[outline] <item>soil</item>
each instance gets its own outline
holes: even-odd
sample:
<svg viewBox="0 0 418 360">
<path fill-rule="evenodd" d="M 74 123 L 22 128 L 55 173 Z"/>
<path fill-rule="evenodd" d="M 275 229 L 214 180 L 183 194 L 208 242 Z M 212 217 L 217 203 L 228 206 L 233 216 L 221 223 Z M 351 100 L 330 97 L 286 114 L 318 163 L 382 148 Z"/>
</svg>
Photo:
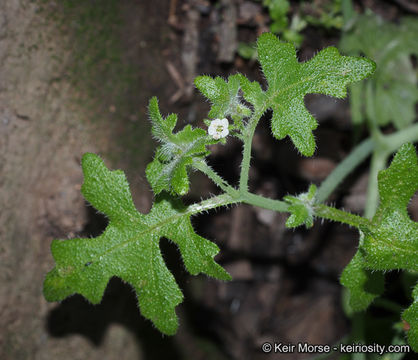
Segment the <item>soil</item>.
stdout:
<svg viewBox="0 0 418 360">
<path fill-rule="evenodd" d="M 152 195 L 143 172 L 154 151 L 146 110 L 148 99 L 157 94 L 163 113 L 177 112 L 184 122 L 200 125 L 209 107 L 194 90 L 191 80 L 199 74 L 224 75 L 238 71 L 260 80 L 258 65 L 235 56 L 238 41 L 253 41 L 268 22 L 268 16 L 258 3 L 241 0 L 221 1 L 187 0 L 121 1 L 112 0 L 94 1 L 7 0 L 0 3 L 0 279 L 0 359 L 12 360 L 41 359 L 263 359 L 275 357 L 261 353 L 260 346 L 265 341 L 289 343 L 333 344 L 349 333 L 351 324 L 342 311 L 339 274 L 355 252 L 358 236 L 355 230 L 332 223 L 317 224 L 311 229 L 285 230 L 286 215 L 244 206 L 200 216 L 193 221 L 199 234 L 216 242 L 223 249 L 218 259 L 235 279 L 228 283 L 188 275 L 179 260 L 177 248 L 163 239 L 161 245 L 165 258 L 184 292 L 186 300 L 177 310 L 181 320 L 178 335 L 165 338 L 140 316 L 131 287 L 112 278 L 101 305 L 93 306 L 77 295 L 59 303 L 47 303 L 41 294 L 44 275 L 54 266 L 49 247 L 52 239 L 100 235 L 107 221 L 85 203 L 80 193 L 82 178 L 80 160 L 83 153 L 94 152 L 101 155 L 109 167 L 122 169 L 127 173 L 136 206 L 142 212 L 148 212 L 152 202 Z M 301 159 L 289 141 L 276 141 L 270 135 L 267 113 L 254 140 L 251 191 L 274 198 L 305 191 L 310 183 L 319 183 L 350 151 L 353 137 L 347 102 L 310 95 L 306 100 L 307 107 L 316 114 L 321 126 L 315 133 L 319 150 L 313 159 Z M 355 212 L 361 211 L 367 182 L 367 163 L 341 186 L 331 200 Z M 237 181 L 241 145 L 231 140 L 226 146 L 215 147 L 209 163 L 233 183 Z M 308 29 L 299 56 L 303 61 L 323 47 L 337 44 L 338 34 Z M 391 20 L 407 11 L 399 2 L 370 1 L 356 2 L 359 11 L 369 6 Z M 217 191 L 206 179 L 194 173 L 191 192 L 185 201 L 190 202 Z M 309 354 L 287 354 L 286 359 L 308 358 Z M 417 201 L 410 207 L 413 218 L 418 219 Z"/>
</svg>

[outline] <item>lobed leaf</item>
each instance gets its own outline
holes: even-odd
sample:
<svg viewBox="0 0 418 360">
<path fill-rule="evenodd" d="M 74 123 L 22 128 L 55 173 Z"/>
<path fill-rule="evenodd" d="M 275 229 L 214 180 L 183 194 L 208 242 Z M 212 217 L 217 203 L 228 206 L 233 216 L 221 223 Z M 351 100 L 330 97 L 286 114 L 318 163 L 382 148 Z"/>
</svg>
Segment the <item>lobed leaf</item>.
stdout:
<svg viewBox="0 0 418 360">
<path fill-rule="evenodd" d="M 377 211 L 369 226 L 362 226 L 359 248 L 355 256 L 343 272 L 340 280 L 342 285 L 346 286 L 350 291 L 350 304 L 355 311 L 363 310 L 379 295 L 383 292 L 383 275 L 380 271 L 399 269 L 414 271 L 418 271 L 418 223 L 411 220 L 406 209 L 411 198 L 418 189 L 418 161 L 414 146 L 410 144 L 404 144 L 394 157 L 389 167 L 378 174 L 378 183 L 380 198 L 380 203 Z M 416 351 L 418 347 L 418 305 L 417 301 L 418 293 L 417 287 L 414 291 L 414 303 L 404 312 L 403 317 L 411 326 L 408 336 L 411 345 Z"/>
<path fill-rule="evenodd" d="M 213 143 L 204 130 L 199 128 L 193 129 L 189 124 L 180 131 L 176 133 L 173 132 L 177 122 L 177 117 L 174 113 L 164 119 L 160 113 L 157 98 L 153 97 L 150 101 L 149 108 L 149 114 L 152 125 L 152 134 L 163 145 L 158 148 L 154 160 L 146 167 L 146 176 L 155 194 L 157 195 L 163 191 L 167 191 L 173 194 L 183 195 L 187 193 L 189 189 L 188 168 L 193 162 L 193 158 L 203 158 L 209 154 L 205 146 Z"/>
<path fill-rule="evenodd" d="M 227 81 L 220 77 L 213 78 L 209 76 L 198 76 L 194 81 L 196 86 L 204 96 L 211 101 L 212 105 L 208 115 L 211 119 L 222 118 L 229 116 L 242 118 L 250 115 L 252 111 L 241 102 L 239 96 L 241 74 L 237 74 L 229 76 Z"/>
<path fill-rule="evenodd" d="M 411 198 L 418 189 L 418 163 L 414 145 L 405 143 L 396 154 L 389 168 L 380 172 L 378 176 L 378 185 L 380 197 L 380 203 L 376 213 L 372 220 L 372 225 L 361 230 L 365 233 L 364 243 L 362 249 L 368 267 L 377 270 L 408 269 L 406 270 L 418 271 L 418 223 L 411 220 L 407 211 L 407 206 Z"/>
<path fill-rule="evenodd" d="M 304 104 L 304 96 L 309 93 L 323 94 L 340 98 L 346 97 L 346 85 L 361 80 L 372 74 L 375 68 L 374 62 L 365 58 L 341 56 L 336 48 L 330 47 L 321 51 L 312 59 L 304 63 L 299 63 L 296 56 L 296 51 L 293 45 L 279 41 L 275 35 L 268 33 L 260 35 L 257 43 L 259 59 L 269 87 L 266 94 L 269 99 L 269 104 L 273 111 L 272 126 L 273 135 L 279 139 L 289 136 L 300 152 L 306 156 L 311 156 L 315 149 L 315 140 L 312 132 L 317 126 L 317 122 L 307 110 Z"/>
<path fill-rule="evenodd" d="M 188 212 L 179 200 L 174 200 L 166 194 L 157 198 L 149 214 L 145 215 L 138 212 L 134 206 L 127 181 L 123 172 L 119 170 L 109 171 L 99 157 L 93 154 L 85 154 L 82 161 L 84 181 L 81 191 L 88 202 L 109 218 L 109 223 L 104 233 L 95 238 L 79 238 L 67 240 L 54 240 L 50 246 L 56 265 L 47 275 L 44 284 L 44 296 L 49 301 L 59 301 L 78 292 L 94 304 L 100 302 L 110 277 L 116 276 L 132 285 L 138 298 L 139 307 L 143 316 L 151 320 L 160 331 L 170 335 L 176 332 L 179 323 L 174 309 L 183 299 L 182 293 L 165 264 L 159 246 L 160 238 L 164 237 L 172 241 L 179 247 L 186 269 L 192 274 L 204 273 L 219 279 L 228 280 L 231 276 L 212 258 L 220 251 L 215 244 L 201 237 L 194 232 Z"/>
</svg>

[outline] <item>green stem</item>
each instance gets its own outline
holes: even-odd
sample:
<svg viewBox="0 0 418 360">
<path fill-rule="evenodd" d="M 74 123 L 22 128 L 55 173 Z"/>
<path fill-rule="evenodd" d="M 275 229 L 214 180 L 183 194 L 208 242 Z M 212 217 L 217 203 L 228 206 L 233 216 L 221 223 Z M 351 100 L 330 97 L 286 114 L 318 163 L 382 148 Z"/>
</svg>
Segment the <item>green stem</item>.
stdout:
<svg viewBox="0 0 418 360">
<path fill-rule="evenodd" d="M 355 227 L 366 226 L 370 224 L 369 220 L 375 213 L 378 203 L 377 173 L 384 168 L 388 156 L 399 148 L 402 143 L 418 140 L 418 123 L 391 135 L 383 135 L 372 120 L 372 137 L 363 141 L 335 169 L 319 188 L 316 197 L 317 202 L 324 202 L 346 176 L 350 173 L 373 152 L 371 165 L 367 204 L 365 210 L 366 218 L 356 215 L 321 204 L 316 204 L 313 208 L 315 216 L 347 224 Z M 287 212 L 289 207 L 286 202 L 267 198 L 248 192 L 248 178 L 251 156 L 251 149 L 253 136 L 262 110 L 254 112 L 248 124 L 247 131 L 244 137 L 244 148 L 241 169 L 239 190 L 235 189 L 223 179 L 209 166 L 203 161 L 196 161 L 193 166 L 204 173 L 226 193 L 203 201 L 188 208 L 188 212 L 192 214 L 240 202 L 279 212 Z"/>
<path fill-rule="evenodd" d="M 259 120 L 264 111 L 259 110 L 257 111 L 255 110 L 253 114 L 248 123 L 247 131 L 244 138 L 243 157 L 241 165 L 241 171 L 240 175 L 239 188 L 241 192 L 248 192 L 248 185 L 249 171 L 251 158 L 251 154 L 252 142 L 255 130 Z"/>
<path fill-rule="evenodd" d="M 342 0 L 341 8 L 342 8 L 343 17 L 344 23 L 344 27 L 348 25 L 351 20 L 353 19 L 356 14 L 353 7 L 351 0 Z"/>
<path fill-rule="evenodd" d="M 275 200 L 268 198 L 255 194 L 250 193 L 240 194 L 234 189 L 235 193 L 231 195 L 229 194 L 224 194 L 217 196 L 212 197 L 195 204 L 189 206 L 186 210 L 187 214 L 193 215 L 198 213 L 207 211 L 215 208 L 237 203 L 245 203 L 251 205 L 256 206 L 278 212 L 284 212 L 288 211 L 288 204 L 284 202 L 279 200 Z"/>
<path fill-rule="evenodd" d="M 378 190 L 378 173 L 386 167 L 387 159 L 391 154 L 399 149 L 401 145 L 407 142 L 416 142 L 418 139 L 418 124 L 415 124 L 407 128 L 390 135 L 383 135 L 378 128 L 374 119 L 371 123 L 371 128 L 370 128 L 375 145 L 373 152 L 370 170 L 365 211 L 365 218 L 372 218 L 374 215 L 378 206 L 379 197 Z"/>
<path fill-rule="evenodd" d="M 193 163 L 193 167 L 202 172 L 206 175 L 218 186 L 226 193 L 230 195 L 231 197 L 236 198 L 238 197 L 238 191 L 234 188 L 218 174 L 203 160 L 198 160 Z"/>
<path fill-rule="evenodd" d="M 316 202 L 324 202 L 335 189 L 345 178 L 349 174 L 373 152 L 371 171 L 371 179 L 373 179 L 369 184 L 369 196 L 372 203 L 366 213 L 367 218 L 373 216 L 377 203 L 377 173 L 384 168 L 388 156 L 399 149 L 401 145 L 407 142 L 414 142 L 418 141 L 418 124 L 413 125 L 390 135 L 383 135 L 376 131 L 373 137 L 365 140 L 356 147 L 333 171 L 321 185 L 317 191 L 316 198 Z"/>
<path fill-rule="evenodd" d="M 279 212 L 287 212 L 289 205 L 282 201 L 270 199 L 253 193 L 240 193 L 236 192 L 237 196 L 228 194 L 224 194 L 210 198 L 189 206 L 185 211 L 186 214 L 193 215 L 197 214 L 220 207 L 238 203 L 244 203 Z M 361 226 L 366 226 L 370 224 L 369 220 L 356 215 L 327 206 L 322 204 L 314 205 L 315 216 L 347 224 L 358 228 Z"/>
<path fill-rule="evenodd" d="M 347 224 L 355 227 L 360 228 L 360 226 L 365 226 L 370 225 L 369 220 L 360 216 L 331 207 L 327 206 L 323 204 L 319 204 L 314 206 L 315 216 Z"/>
<path fill-rule="evenodd" d="M 251 193 L 247 192 L 242 194 L 241 193 L 241 198 L 242 202 L 255 206 L 271 210 L 278 212 L 284 212 L 288 211 L 288 207 L 289 205 L 285 202 L 279 200 L 275 200 Z"/>
<path fill-rule="evenodd" d="M 373 138 L 375 138 L 381 136 L 381 132 L 377 121 L 376 110 L 375 98 L 374 93 L 373 82 L 369 81 L 365 83 L 366 101 L 366 109 L 367 121 L 370 132 Z"/>
<path fill-rule="evenodd" d="M 379 197 L 378 188 L 378 172 L 384 169 L 387 161 L 388 154 L 384 151 L 380 151 L 377 147 L 373 153 L 369 175 L 369 179 L 367 193 L 366 205 L 364 215 L 366 218 L 371 219 L 374 215 L 378 206 Z"/>
<path fill-rule="evenodd" d="M 374 141 L 370 138 L 369 138 L 358 145 L 332 172 L 321 185 L 318 190 L 315 198 L 317 202 L 321 202 L 325 201 L 338 185 L 343 181 L 345 177 L 349 174 L 361 163 L 369 156 L 372 151 L 374 147 Z"/>
<path fill-rule="evenodd" d="M 225 194 L 213 197 L 196 204 L 191 205 L 185 210 L 188 214 L 192 215 L 210 210 L 219 207 L 242 202 L 247 204 L 279 212 L 287 212 L 289 205 L 283 201 L 270 199 L 259 195 L 247 192 L 243 194 L 241 193 L 238 197 Z M 370 224 L 368 219 L 331 207 L 322 204 L 314 205 L 315 216 L 347 224 L 359 228 L 361 225 L 365 226 Z"/>
<path fill-rule="evenodd" d="M 191 205 L 186 208 L 185 213 L 190 214 L 188 215 L 193 215 L 208 211 L 219 207 L 226 206 L 240 202 L 240 199 L 234 198 L 228 194 L 221 194 L 223 195 L 215 196 L 197 203 Z"/>
<path fill-rule="evenodd" d="M 365 343 L 365 317 L 363 313 L 356 313 L 352 318 L 352 341 L 354 341 L 360 343 Z M 354 360 L 366 360 L 366 357 L 365 353 L 353 353 L 352 358 Z"/>
<path fill-rule="evenodd" d="M 396 133 L 384 136 L 384 141 L 387 147 L 389 152 L 392 153 L 396 151 L 400 148 L 402 144 L 409 142 L 418 142 L 418 123 L 408 127 L 396 132 Z"/>
</svg>

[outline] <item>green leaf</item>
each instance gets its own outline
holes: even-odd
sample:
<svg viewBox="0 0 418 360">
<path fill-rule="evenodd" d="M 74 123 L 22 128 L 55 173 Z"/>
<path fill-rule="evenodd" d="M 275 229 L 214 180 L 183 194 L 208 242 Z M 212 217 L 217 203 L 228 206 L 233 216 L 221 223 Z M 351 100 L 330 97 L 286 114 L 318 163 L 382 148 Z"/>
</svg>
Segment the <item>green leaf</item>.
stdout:
<svg viewBox="0 0 418 360">
<path fill-rule="evenodd" d="M 418 161 L 415 149 L 412 144 L 404 144 L 394 157 L 389 168 L 380 172 L 378 176 L 378 185 L 380 197 L 380 203 L 376 213 L 369 225 L 360 226 L 361 230 L 359 249 L 350 263 L 343 272 L 340 282 L 350 290 L 350 304 L 354 310 L 364 310 L 383 290 L 383 275 L 379 271 L 383 271 L 399 269 L 414 271 L 418 271 L 418 223 L 411 220 L 406 209 L 411 198 L 418 189 Z M 403 317 L 411 326 L 408 336 L 411 345 L 416 351 L 418 347 L 418 286 L 414 291 L 414 303 L 403 313 Z"/>
<path fill-rule="evenodd" d="M 212 104 L 211 109 L 208 115 L 211 119 L 222 118 L 229 116 L 233 118 L 236 116 L 242 118 L 250 115 L 252 111 L 241 102 L 239 97 L 240 81 L 241 75 L 238 74 L 229 76 L 228 81 L 226 81 L 220 77 L 213 78 L 209 76 L 198 76 L 194 81 L 196 86 L 204 96 L 210 100 Z"/>
<path fill-rule="evenodd" d="M 365 310 L 375 298 L 381 295 L 384 290 L 384 277 L 383 273 L 369 270 L 365 268 L 365 263 L 361 251 L 357 251 L 357 252 L 351 261 L 346 267 L 342 273 L 340 280 L 340 283 L 349 290 L 349 304 L 352 310 L 356 312 Z"/>
<path fill-rule="evenodd" d="M 417 88 L 418 80 L 417 75 L 411 60 L 411 55 L 418 55 L 418 44 L 416 40 L 416 34 L 418 30 L 418 21 L 413 18 L 403 18 L 398 26 L 388 22 L 374 14 L 370 13 L 365 15 L 357 16 L 354 26 L 347 32 L 343 36 L 339 46 L 341 50 L 352 55 L 363 54 L 375 60 L 377 64 L 377 69 L 373 77 L 367 81 L 371 83 L 369 94 L 365 92 L 367 87 L 358 88 L 349 90 L 356 95 L 355 101 L 350 102 L 352 113 L 356 115 L 356 123 L 362 122 L 366 116 L 377 124 L 383 126 L 392 123 L 399 129 L 405 128 L 416 119 L 415 106 L 418 100 L 418 92 Z M 366 112 L 364 101 L 365 97 L 372 109 Z"/>
<path fill-rule="evenodd" d="M 99 156 L 89 153 L 83 156 L 82 164 L 84 176 L 82 192 L 88 202 L 109 218 L 109 223 L 104 233 L 95 238 L 79 238 L 67 240 L 53 240 L 51 248 L 56 265 L 47 275 L 44 284 L 44 296 L 49 301 L 59 301 L 78 292 L 95 305 L 100 302 L 110 278 L 116 276 L 132 285 L 138 298 L 138 302 L 142 315 L 151 320 L 160 331 L 167 334 L 175 334 L 179 323 L 174 309 L 183 299 L 182 293 L 165 264 L 159 246 L 159 240 L 164 237 L 172 241 L 179 247 L 186 269 L 192 274 L 204 273 L 219 279 L 228 280 L 231 276 L 212 259 L 220 251 L 215 244 L 201 237 L 194 232 L 190 219 L 191 215 L 179 200 L 174 200 L 166 194 L 157 198 L 149 214 L 145 215 L 138 212 L 133 203 L 126 177 L 121 170 L 109 171 Z"/>
<path fill-rule="evenodd" d="M 361 248 L 368 268 L 376 270 L 385 270 L 402 269 L 418 271 L 418 223 L 411 220 L 407 211 L 407 206 L 411 198 L 418 189 L 418 163 L 414 145 L 405 143 L 396 154 L 389 168 L 380 172 L 378 176 L 378 185 L 380 197 L 380 204 L 370 226 L 361 228 L 365 235 L 364 243 Z"/>
<path fill-rule="evenodd" d="M 284 198 L 289 205 L 288 210 L 291 214 L 286 223 L 286 227 L 291 228 L 299 226 L 303 224 L 308 228 L 313 226 L 313 219 L 314 211 L 313 207 L 315 200 L 315 196 L 317 189 L 315 185 L 311 185 L 308 192 L 301 194 L 297 197 L 291 196 L 285 196 Z"/>
<path fill-rule="evenodd" d="M 310 156 L 315 152 L 315 142 L 312 131 L 317 127 L 317 122 L 304 106 L 304 96 L 309 93 L 323 94 L 341 98 L 345 97 L 347 84 L 361 80 L 372 74 L 375 68 L 374 62 L 364 58 L 341 56 L 336 48 L 330 47 L 321 51 L 312 59 L 303 63 L 298 62 L 294 46 L 288 43 L 280 42 L 274 34 L 266 33 L 260 36 L 257 43 L 259 59 L 269 86 L 267 93 L 273 113 L 272 124 L 272 131 L 274 136 L 279 139 L 290 136 L 294 144 L 303 155 Z"/>
<path fill-rule="evenodd" d="M 173 113 L 164 120 L 160 113 L 157 98 L 153 97 L 150 101 L 149 108 L 149 114 L 152 124 L 152 134 L 162 145 L 158 148 L 154 160 L 146 167 L 146 176 L 155 194 L 158 194 L 165 190 L 174 194 L 183 195 L 187 193 L 189 189 L 188 168 L 193 162 L 193 158 L 203 158 L 209 154 L 205 146 L 215 143 L 202 128 L 193 129 L 189 124 L 177 133 L 173 133 L 175 127 L 177 123 L 177 116 Z"/>
<path fill-rule="evenodd" d="M 402 317 L 405 321 L 409 324 L 410 328 L 408 332 L 408 342 L 414 351 L 418 353 L 418 284 L 416 284 L 413 291 L 413 302 L 411 306 L 403 312 Z"/>
<path fill-rule="evenodd" d="M 245 100 L 253 105 L 255 109 L 260 109 L 264 108 L 264 104 L 267 98 L 265 93 L 262 89 L 259 83 L 256 81 L 251 82 L 243 75 L 239 73 L 239 77 L 242 93 L 243 91 L 243 96 Z"/>
</svg>

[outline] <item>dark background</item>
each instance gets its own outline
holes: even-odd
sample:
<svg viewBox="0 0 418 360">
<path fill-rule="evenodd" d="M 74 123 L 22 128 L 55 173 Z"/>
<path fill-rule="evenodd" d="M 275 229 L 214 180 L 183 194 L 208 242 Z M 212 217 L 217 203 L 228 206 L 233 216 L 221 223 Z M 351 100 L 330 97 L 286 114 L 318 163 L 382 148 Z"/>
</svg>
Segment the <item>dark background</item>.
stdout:
<svg viewBox="0 0 418 360">
<path fill-rule="evenodd" d="M 143 171 L 155 151 L 145 110 L 150 96 L 158 95 L 162 113 L 178 112 L 181 123 L 200 127 L 209 107 L 192 85 L 193 78 L 200 74 L 227 76 L 238 71 L 253 79 L 262 80 L 257 63 L 241 59 L 235 53 L 238 41 L 254 41 L 259 33 L 268 30 L 269 14 L 257 2 L 248 0 L 196 1 L 153 0 L 51 1 L 3 0 L 0 6 L 0 359 L 18 359 L 268 359 L 259 349 L 264 341 L 334 344 L 350 333 L 351 323 L 342 310 L 339 274 L 354 254 L 358 239 L 357 230 L 338 224 L 317 222 L 312 229 L 287 230 L 284 225 L 287 215 L 241 205 L 194 218 L 194 226 L 200 234 L 216 242 L 223 249 L 217 259 L 235 278 L 228 284 L 201 276 L 192 277 L 186 273 L 175 246 L 162 239 L 161 244 L 166 261 L 184 292 L 186 300 L 177 310 L 181 323 L 178 335 L 171 337 L 163 336 L 140 316 L 132 289 L 117 279 L 111 280 L 102 304 L 93 307 L 80 296 L 74 296 L 58 304 L 48 304 L 42 297 L 42 280 L 53 264 L 49 249 L 52 239 L 98 235 L 105 227 L 107 222 L 85 203 L 80 193 L 82 178 L 80 159 L 84 152 L 91 151 L 101 155 L 109 167 L 122 169 L 127 173 L 136 205 L 141 212 L 148 212 L 152 202 L 152 195 Z M 268 113 L 261 122 L 254 139 L 250 190 L 273 198 L 305 191 L 310 183 L 319 184 L 350 151 L 354 138 L 347 101 L 318 96 L 306 96 L 306 104 L 321 124 L 315 132 L 318 148 L 313 158 L 301 158 L 288 139 L 278 142 L 270 136 Z M 369 163 L 365 163 L 336 190 L 331 200 L 337 206 L 360 214 L 364 205 Z M 239 142 L 230 140 L 227 145 L 214 147 L 209 163 L 233 183 L 238 179 L 241 151 Z M 339 32 L 309 27 L 303 31 L 305 39 L 298 53 L 300 61 L 307 60 L 323 47 L 338 44 Z M 391 22 L 416 11 L 402 1 L 355 0 L 356 11 L 363 12 L 367 7 Z M 199 174 L 192 174 L 193 186 L 185 202 L 195 201 L 218 190 Z M 392 326 L 386 312 L 372 309 L 369 315 L 382 320 L 370 341 L 374 342 Z M 398 295 L 398 274 L 388 274 L 394 284 L 387 289 L 387 295 L 406 307 L 408 300 Z M 412 217 L 418 219 L 417 197 L 410 205 Z M 307 358 L 312 355 L 288 354 L 285 359 Z M 300 4 L 295 0 L 292 5 L 295 10 Z"/>
</svg>

